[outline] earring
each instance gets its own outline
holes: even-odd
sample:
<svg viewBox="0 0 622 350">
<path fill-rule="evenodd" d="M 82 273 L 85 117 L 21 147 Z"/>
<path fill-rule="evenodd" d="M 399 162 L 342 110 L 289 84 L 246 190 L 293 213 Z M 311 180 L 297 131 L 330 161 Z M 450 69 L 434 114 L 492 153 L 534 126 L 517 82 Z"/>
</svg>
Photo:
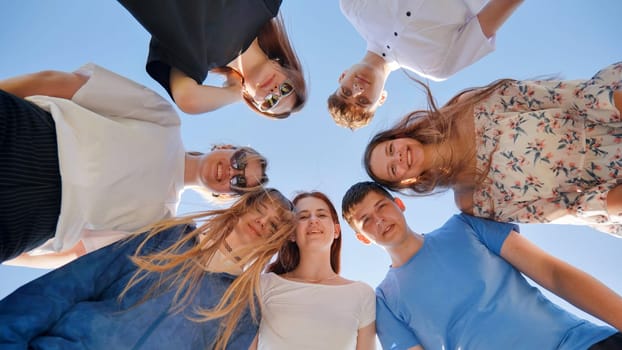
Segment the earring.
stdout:
<svg viewBox="0 0 622 350">
<path fill-rule="evenodd" d="M 413 178 L 405 179 L 400 182 L 400 184 L 404 185 L 409 186 L 418 182 L 419 180 L 418 176 Z"/>
</svg>

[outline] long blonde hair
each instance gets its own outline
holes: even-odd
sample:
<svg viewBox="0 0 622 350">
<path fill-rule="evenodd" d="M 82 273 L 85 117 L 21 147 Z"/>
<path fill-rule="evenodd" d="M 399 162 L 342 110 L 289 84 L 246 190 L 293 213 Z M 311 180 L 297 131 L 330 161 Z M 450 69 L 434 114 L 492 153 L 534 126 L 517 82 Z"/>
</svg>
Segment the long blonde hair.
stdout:
<svg viewBox="0 0 622 350">
<path fill-rule="evenodd" d="M 514 82 L 510 79 L 501 79 L 482 87 L 469 88 L 452 97 L 442 108 L 438 108 L 430 89 L 426 84 L 412 77 L 412 79 L 422 86 L 427 96 L 428 109 L 414 111 L 406 115 L 392 127 L 375 135 L 367 145 L 363 157 L 363 165 L 367 173 L 373 180 L 390 189 L 408 195 L 427 195 L 435 193 L 437 188 L 446 189 L 459 183 L 458 177 L 464 175 L 470 163 L 470 158 L 457 153 L 452 146 L 447 148 L 451 150 L 449 154 L 439 154 L 440 160 L 438 167 L 423 172 L 416 181 L 407 185 L 400 181 L 389 181 L 381 179 L 372 172 L 370 166 L 371 153 L 378 144 L 387 141 L 406 137 L 414 139 L 424 145 L 434 144 L 438 145 L 446 144 L 450 146 L 460 132 L 460 123 L 455 122 L 464 112 L 470 110 L 476 104 L 488 97 L 496 90 L 505 84 Z M 487 170 L 483 169 L 474 169 L 474 175 L 478 182 Z M 469 92 L 475 93 L 465 96 Z"/>
<path fill-rule="evenodd" d="M 280 220 L 273 233 L 262 241 L 237 250 L 236 254 L 242 259 L 238 263 L 248 266 L 232 283 L 227 289 L 216 306 L 211 309 L 201 309 L 193 310 L 196 316 L 191 319 L 199 323 L 223 317 L 213 349 L 225 349 L 238 322 L 248 307 L 253 318 L 257 322 L 257 308 L 256 301 L 259 294 L 259 277 L 261 272 L 273 256 L 286 241 L 295 228 L 295 218 L 293 204 L 276 189 L 266 189 L 244 194 L 230 208 L 213 210 L 177 218 L 164 220 L 154 225 L 131 259 L 138 266 L 138 271 L 134 274 L 121 294 L 120 299 L 133 287 L 153 274 L 157 274 L 153 284 L 143 297 L 141 302 L 177 287 L 172 303 L 172 312 L 179 312 L 185 309 L 199 290 L 197 286 L 207 272 L 206 268 L 216 252 L 233 229 L 241 216 L 252 210 L 258 210 L 262 206 L 269 206 L 277 209 L 277 214 Z M 169 247 L 161 251 L 145 255 L 140 254 L 148 241 L 166 229 L 179 225 L 191 225 L 196 221 L 204 221 L 204 223 L 185 235 Z M 199 241 L 199 235 L 206 235 L 200 244 L 191 244 Z M 191 249 L 183 250 L 185 245 L 191 245 Z"/>
</svg>

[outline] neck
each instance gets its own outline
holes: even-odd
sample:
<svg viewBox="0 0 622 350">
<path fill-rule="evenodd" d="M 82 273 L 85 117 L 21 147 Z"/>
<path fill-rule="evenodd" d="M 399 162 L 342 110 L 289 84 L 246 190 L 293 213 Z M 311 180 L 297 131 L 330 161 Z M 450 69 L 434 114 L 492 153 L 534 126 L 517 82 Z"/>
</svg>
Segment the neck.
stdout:
<svg viewBox="0 0 622 350">
<path fill-rule="evenodd" d="M 332 269 L 330 262 L 330 250 L 326 251 L 316 252 L 308 252 L 300 251 L 300 261 L 297 267 L 293 270 L 287 273 L 287 277 L 299 280 L 318 283 L 331 278 L 335 278 L 336 274 Z"/>
<path fill-rule="evenodd" d="M 200 158 L 196 156 L 187 153 L 185 154 L 184 169 L 184 186 L 200 186 L 199 175 L 198 177 L 199 172 Z"/>
<path fill-rule="evenodd" d="M 388 77 L 391 72 L 391 68 L 386 60 L 380 56 L 370 51 L 366 51 L 365 55 L 363 57 L 362 62 L 366 63 L 382 72 L 385 79 Z"/>
<path fill-rule="evenodd" d="M 392 261 L 392 267 L 398 267 L 403 265 L 407 262 L 420 250 L 423 245 L 424 237 L 408 228 L 408 233 L 403 241 L 393 246 L 385 247 L 390 256 Z"/>
</svg>

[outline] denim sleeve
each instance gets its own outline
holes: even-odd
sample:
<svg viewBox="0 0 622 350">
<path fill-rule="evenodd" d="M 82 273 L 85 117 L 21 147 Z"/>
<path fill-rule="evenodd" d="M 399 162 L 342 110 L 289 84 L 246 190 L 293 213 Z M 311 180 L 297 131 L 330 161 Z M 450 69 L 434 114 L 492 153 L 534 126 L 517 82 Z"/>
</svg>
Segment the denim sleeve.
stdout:
<svg viewBox="0 0 622 350">
<path fill-rule="evenodd" d="M 69 310 L 78 302 L 95 298 L 108 286 L 116 280 L 126 270 L 130 270 L 134 268 L 128 257 L 135 250 L 138 240 L 132 240 L 125 244 L 117 243 L 88 254 L 25 285 L 15 291 L 0 302 L 0 349 L 27 349 L 30 341 L 50 328 Z"/>
</svg>

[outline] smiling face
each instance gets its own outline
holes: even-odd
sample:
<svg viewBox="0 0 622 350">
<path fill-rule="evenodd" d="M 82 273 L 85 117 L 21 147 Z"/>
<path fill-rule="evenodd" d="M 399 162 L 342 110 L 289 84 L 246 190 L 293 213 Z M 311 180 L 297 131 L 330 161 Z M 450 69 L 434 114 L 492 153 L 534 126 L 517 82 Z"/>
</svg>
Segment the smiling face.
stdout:
<svg viewBox="0 0 622 350">
<path fill-rule="evenodd" d="M 281 218 L 276 208 L 270 204 L 270 206 L 263 203 L 259 203 L 253 208 L 251 208 L 245 213 L 240 216 L 233 230 L 232 234 L 236 235 L 241 245 L 246 245 L 259 242 L 268 238 L 276 231 L 280 224 Z"/>
<path fill-rule="evenodd" d="M 402 182 L 405 185 L 420 175 L 424 170 L 424 153 L 423 146 L 420 142 L 408 137 L 385 141 L 380 143 L 371 151 L 369 159 L 369 168 L 372 174 L 383 181 L 394 183 Z"/>
<path fill-rule="evenodd" d="M 326 202 L 316 197 L 310 196 L 297 200 L 295 205 L 296 209 L 298 222 L 296 230 L 296 243 L 301 250 L 308 249 L 313 247 L 323 249 L 330 249 L 333 242 L 339 235 L 339 225 L 334 222 L 331 212 Z"/>
<path fill-rule="evenodd" d="M 350 221 L 353 229 L 360 235 L 369 240 L 381 246 L 385 247 L 398 246 L 407 236 L 407 227 L 402 208 L 393 200 L 372 190 L 359 203 L 354 205 L 350 211 Z"/>
<path fill-rule="evenodd" d="M 256 157 L 248 156 L 250 153 L 246 152 L 246 157 L 244 157 L 244 162 L 240 162 L 240 149 L 232 148 L 218 148 L 209 153 L 204 154 L 200 160 L 200 182 L 208 189 L 214 192 L 221 193 L 234 193 L 231 187 L 232 184 L 240 187 L 253 187 L 261 184 L 261 180 L 265 175 L 265 164 L 262 159 Z M 239 184 L 245 180 L 245 186 Z"/>
<path fill-rule="evenodd" d="M 384 89 L 385 78 L 382 71 L 366 63 L 359 63 L 354 65 L 342 73 L 338 81 L 340 85 L 336 91 L 335 94 L 344 100 L 347 104 L 354 105 L 362 111 L 373 111 L 378 107 L 383 104 L 386 98 L 386 92 Z"/>
<path fill-rule="evenodd" d="M 244 77 L 244 89 L 246 93 L 252 100 L 254 105 L 263 112 L 267 112 L 271 114 L 280 114 L 290 112 L 293 108 L 296 102 L 296 92 L 291 89 L 287 89 L 287 85 L 293 87 L 290 80 L 278 64 L 274 60 L 269 60 Z"/>
</svg>

